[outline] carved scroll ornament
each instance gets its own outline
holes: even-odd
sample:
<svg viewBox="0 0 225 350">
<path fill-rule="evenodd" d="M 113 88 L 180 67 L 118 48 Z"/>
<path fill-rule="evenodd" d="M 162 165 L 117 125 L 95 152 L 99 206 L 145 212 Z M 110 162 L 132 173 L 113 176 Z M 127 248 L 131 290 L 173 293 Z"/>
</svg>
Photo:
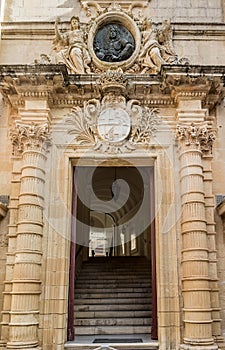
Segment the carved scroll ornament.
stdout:
<svg viewBox="0 0 225 350">
<path fill-rule="evenodd" d="M 17 156 L 21 155 L 24 150 L 31 149 L 35 149 L 39 150 L 44 149 L 45 151 L 50 144 L 50 139 L 49 128 L 47 123 L 43 124 L 34 124 L 36 123 L 26 124 L 18 123 L 16 126 L 10 129 L 10 135 L 13 147 L 13 155 Z"/>
<path fill-rule="evenodd" d="M 128 152 L 134 151 L 138 145 L 149 145 L 153 136 L 155 135 L 160 119 L 158 115 L 158 110 L 140 106 L 138 101 L 134 100 L 131 100 L 127 102 L 123 96 L 115 96 L 111 94 L 107 94 L 101 102 L 95 99 L 88 101 L 83 108 L 78 107 L 74 107 L 71 112 L 66 118 L 66 123 L 72 127 L 68 132 L 75 135 L 75 141 L 78 145 L 87 146 L 92 146 L 95 150 L 99 150 L 103 152 L 114 153 L 127 151 Z"/>
<path fill-rule="evenodd" d="M 196 125 L 193 123 L 190 125 L 184 126 L 178 125 L 177 128 L 176 135 L 177 139 L 181 141 L 186 147 L 191 146 L 195 148 L 199 148 L 202 152 L 204 154 L 211 154 L 212 152 L 212 147 L 216 137 L 215 132 L 215 131 L 207 127 L 207 125 Z"/>
</svg>

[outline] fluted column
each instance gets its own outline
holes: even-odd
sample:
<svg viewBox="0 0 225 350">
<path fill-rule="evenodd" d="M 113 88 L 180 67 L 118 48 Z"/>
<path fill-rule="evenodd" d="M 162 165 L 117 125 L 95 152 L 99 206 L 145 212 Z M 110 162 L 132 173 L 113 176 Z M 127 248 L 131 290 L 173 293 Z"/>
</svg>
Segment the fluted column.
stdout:
<svg viewBox="0 0 225 350">
<path fill-rule="evenodd" d="M 215 136 L 213 132 L 208 133 L 208 138 L 203 150 L 203 164 L 204 186 L 205 199 L 206 221 L 208 242 L 209 254 L 209 274 L 210 292 L 212 312 L 212 333 L 215 340 L 220 347 L 225 347 L 224 340 L 222 336 L 219 296 L 218 276 L 217 271 L 217 261 L 216 238 L 215 222 L 214 218 L 215 202 L 212 186 L 213 186 L 212 163 L 213 158 L 212 151 L 212 146 Z"/>
<path fill-rule="evenodd" d="M 182 284 L 183 306 L 184 336 L 182 348 L 187 350 L 196 349 L 201 350 L 205 349 L 212 350 L 219 348 L 215 345 L 212 333 L 212 312 L 210 295 L 209 274 L 209 254 L 207 232 L 205 209 L 204 184 L 201 146 L 207 136 L 208 131 L 205 123 L 190 124 L 186 123 L 177 126 L 177 138 L 179 142 L 180 171 L 182 215 L 181 221 L 182 241 Z"/>
<path fill-rule="evenodd" d="M 2 346 L 6 347 L 7 340 L 9 336 L 9 323 L 10 319 L 11 299 L 12 285 L 14 266 L 15 259 L 16 239 L 17 232 L 18 212 L 19 193 L 21 178 L 21 154 L 17 154 L 15 153 L 12 158 L 13 164 L 11 186 L 11 192 L 9 208 L 10 212 L 10 218 L 8 228 L 8 248 L 6 264 L 6 275 L 4 283 L 5 287 L 4 294 L 4 298 L 2 315 L 1 330 L 1 335 L 0 348 Z"/>
<path fill-rule="evenodd" d="M 18 216 L 16 246 L 14 268 L 11 297 L 11 306 L 9 328 L 9 340 L 7 343 L 7 349 L 37 349 L 39 345 L 38 338 L 39 310 L 41 287 L 41 271 L 42 249 L 43 221 L 43 205 L 44 195 L 46 150 L 48 142 L 48 128 L 47 124 L 32 124 L 17 124 L 14 133 L 14 145 L 16 139 L 21 150 L 23 163 L 21 171 L 21 184 L 18 207 L 19 209 Z"/>
</svg>

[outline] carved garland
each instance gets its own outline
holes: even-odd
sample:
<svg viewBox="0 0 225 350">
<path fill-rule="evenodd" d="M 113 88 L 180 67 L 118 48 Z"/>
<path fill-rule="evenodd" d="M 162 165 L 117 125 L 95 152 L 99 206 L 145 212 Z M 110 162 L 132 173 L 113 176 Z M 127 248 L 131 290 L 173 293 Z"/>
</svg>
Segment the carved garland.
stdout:
<svg viewBox="0 0 225 350">
<path fill-rule="evenodd" d="M 189 146 L 191 145 L 196 148 L 200 148 L 200 149 L 203 153 L 204 154 L 212 154 L 212 147 L 216 137 L 215 132 L 214 130 L 210 129 L 205 125 L 195 125 L 193 122 L 192 124 L 188 126 L 184 126 L 178 125 L 177 128 L 176 134 L 176 138 L 181 141 L 184 142 L 185 146 Z"/>
</svg>

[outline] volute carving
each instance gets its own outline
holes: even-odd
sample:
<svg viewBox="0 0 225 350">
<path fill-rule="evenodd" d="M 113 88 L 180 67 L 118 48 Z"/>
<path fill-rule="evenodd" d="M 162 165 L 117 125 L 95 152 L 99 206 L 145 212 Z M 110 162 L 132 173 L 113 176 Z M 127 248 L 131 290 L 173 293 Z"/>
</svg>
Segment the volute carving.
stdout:
<svg viewBox="0 0 225 350">
<path fill-rule="evenodd" d="M 66 118 L 66 123 L 71 126 L 69 133 L 75 135 L 75 142 L 80 145 L 91 146 L 97 151 L 112 153 L 125 152 L 130 152 L 135 150 L 138 145 L 148 145 L 151 141 L 152 136 L 156 133 L 160 120 L 157 109 L 151 109 L 145 106 L 141 106 L 139 101 L 133 99 L 127 100 L 121 93 L 126 83 L 126 81 L 121 72 L 109 72 L 101 77 L 100 81 L 102 90 L 105 94 L 102 100 L 94 99 L 84 103 L 84 107 L 74 107 Z"/>
<path fill-rule="evenodd" d="M 215 132 L 215 131 L 210 128 L 207 127 L 207 125 L 197 125 L 193 123 L 190 125 L 178 125 L 177 127 L 176 134 L 176 138 L 186 146 L 188 147 L 191 146 L 195 148 L 199 148 L 202 152 L 204 154 L 211 154 L 212 152 L 212 147 L 216 137 Z"/>
<path fill-rule="evenodd" d="M 32 123 L 28 125 L 28 124 L 17 123 L 16 126 L 10 129 L 10 135 L 13 147 L 13 155 L 20 156 L 24 150 L 31 149 L 35 149 L 39 150 L 44 149 L 45 151 L 50 144 L 49 128 L 47 123 L 43 124 L 38 124 Z"/>
</svg>

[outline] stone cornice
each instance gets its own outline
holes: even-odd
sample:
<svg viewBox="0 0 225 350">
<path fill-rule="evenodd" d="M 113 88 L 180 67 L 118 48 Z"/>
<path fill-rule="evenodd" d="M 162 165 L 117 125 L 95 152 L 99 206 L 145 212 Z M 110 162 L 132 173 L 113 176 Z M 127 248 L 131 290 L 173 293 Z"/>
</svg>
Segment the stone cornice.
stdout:
<svg viewBox="0 0 225 350">
<path fill-rule="evenodd" d="M 1 25 L 1 30 L 2 40 L 11 39 L 20 40 L 29 39 L 35 40 L 36 39 L 40 40 L 40 38 L 52 40 L 54 36 L 54 21 L 50 22 L 3 22 Z M 209 40 L 217 38 L 224 41 L 225 33 L 225 23 L 194 23 L 196 24 L 188 23 L 177 23 L 171 22 L 172 26 L 174 30 L 174 40 L 182 38 L 182 40 L 185 40 L 185 36 L 189 41 L 191 36 L 194 40 Z M 61 21 L 62 28 L 68 26 L 69 21 Z"/>
<path fill-rule="evenodd" d="M 20 108 L 24 106 L 25 100 L 34 99 L 45 99 L 48 103 L 50 107 L 68 107 L 76 105 L 82 105 L 84 101 L 93 98 L 99 98 L 105 93 L 99 83 L 102 76 L 98 74 L 82 75 L 68 75 L 65 65 L 47 64 L 49 65 L 39 64 L 37 65 L 4 65 L 0 66 L 0 87 L 4 98 L 15 108 Z M 129 99 L 137 98 L 142 104 L 162 107 L 167 105 L 176 106 L 178 96 L 184 98 L 202 100 L 204 107 L 213 108 L 223 99 L 225 92 L 224 86 L 225 80 L 225 66 L 204 66 L 164 65 L 160 74 L 156 75 L 142 74 L 123 74 L 126 81 L 126 88 L 124 94 Z"/>
</svg>

